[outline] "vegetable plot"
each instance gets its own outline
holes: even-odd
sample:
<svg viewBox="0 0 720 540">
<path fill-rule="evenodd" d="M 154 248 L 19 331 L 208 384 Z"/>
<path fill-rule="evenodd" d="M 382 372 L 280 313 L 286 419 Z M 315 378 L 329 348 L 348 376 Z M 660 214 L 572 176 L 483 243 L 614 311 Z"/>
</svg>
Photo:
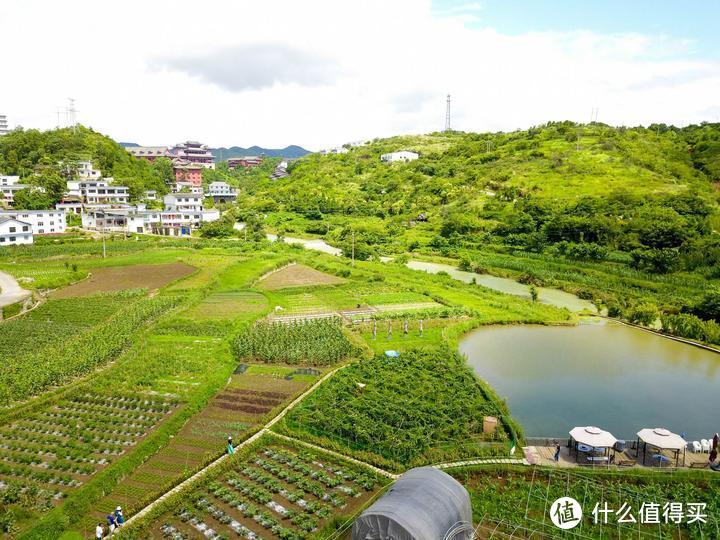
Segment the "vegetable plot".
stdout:
<svg viewBox="0 0 720 540">
<path fill-rule="evenodd" d="M 162 397 L 115 393 L 111 394 L 82 393 L 26 416 L 10 424 L 0 427 L 0 485 L 4 486 L 0 514 L 4 505 L 23 508 L 22 513 L 29 511 L 43 512 L 52 508 L 69 491 L 82 485 L 99 470 L 124 454 L 166 417 L 178 405 L 175 400 Z"/>
<path fill-rule="evenodd" d="M 236 461 L 228 469 L 207 479 L 204 485 L 194 488 L 188 500 L 161 518 L 154 525 L 153 531 L 160 537 L 178 539 L 202 536 L 212 539 L 235 537 L 251 539 L 270 538 L 301 540 L 319 532 L 332 517 L 350 514 L 366 502 L 384 481 L 370 472 L 349 465 L 317 452 L 292 448 L 273 443 L 249 455 L 246 459 Z"/>
</svg>

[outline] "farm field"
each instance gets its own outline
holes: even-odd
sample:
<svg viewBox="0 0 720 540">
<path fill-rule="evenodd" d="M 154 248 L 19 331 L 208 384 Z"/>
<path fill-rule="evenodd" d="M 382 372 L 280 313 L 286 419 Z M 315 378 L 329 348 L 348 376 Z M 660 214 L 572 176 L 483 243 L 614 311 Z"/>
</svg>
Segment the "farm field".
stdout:
<svg viewBox="0 0 720 540">
<path fill-rule="evenodd" d="M 153 301 L 163 306 L 152 319 L 125 332 L 127 340 L 91 370 L 82 372 L 73 390 L 103 395 L 152 396 L 172 401 L 173 412 L 162 417 L 146 435 L 44 509 L 15 515 L 15 523 L 27 537 L 56 537 L 68 529 L 89 536 L 95 523 L 119 504 L 129 517 L 223 453 L 228 434 L 240 443 L 262 427 L 277 412 L 332 367 L 349 362 L 272 428 L 394 471 L 418 464 L 465 456 L 505 454 L 512 432 L 503 427 L 495 439 L 481 436 L 483 414 L 504 415 L 503 405 L 472 374 L 461 368 L 453 354 L 438 353 L 438 345 L 448 342 L 447 331 L 481 320 L 569 320 L 569 313 L 434 276 L 420 276 L 398 265 L 358 262 L 354 268 L 345 260 L 279 245 L 270 250 L 244 251 L 235 243 L 226 248 L 147 247 L 142 250 L 117 252 L 103 261 L 85 255 L 49 261 L 49 265 L 69 274 L 107 270 L 122 273 L 147 257 L 149 265 L 191 266 L 192 274 L 164 285 L 151 299 L 137 289 L 49 300 L 37 310 L 36 320 L 55 320 L 80 325 L 94 318 L 82 316 L 84 303 L 100 322 L 88 330 L 83 325 L 78 338 L 101 330 L 111 337 L 123 325 L 127 310 Z M 348 499 L 336 507 L 329 498 L 321 502 L 333 508 L 298 507 L 278 492 L 275 505 L 246 508 L 248 517 L 235 506 L 223 509 L 232 519 L 203 516 L 209 508 L 196 494 L 226 504 L 227 494 L 211 492 L 208 483 L 184 497 L 193 506 L 166 514 L 170 525 L 192 538 L 202 534 L 195 525 L 208 524 L 219 534 L 236 534 L 234 521 L 261 537 L 301 538 L 335 525 L 335 518 L 359 510 L 376 490 L 358 491 L 348 479 L 347 490 L 331 491 Z M 289 273 L 298 268 L 306 278 L 311 267 L 337 281 L 261 290 L 257 278 L 294 260 L 299 263 L 285 268 Z M 65 397 L 61 384 L 40 401 L 13 408 L 4 427 L 37 414 L 45 416 Z M 333 318 L 276 322 L 276 305 L 282 314 L 333 313 Z M 391 347 L 405 352 L 400 364 L 386 364 L 384 358 L 362 359 Z M 58 337 L 52 358 L 81 357 L 73 347 L 63 347 Z M 374 341 L 369 335 L 371 320 L 355 323 L 354 310 L 361 321 L 371 313 L 380 328 Z M 389 323 L 393 326 L 393 338 L 381 333 Z M 290 450 L 294 443 L 274 441 L 275 445 Z M 72 315 L 63 315 L 62 304 L 72 306 Z M 257 490 L 246 490 L 237 496 L 248 497 Z M 423 336 L 419 336 L 419 319 L 424 320 Z M 50 310 L 60 310 L 61 315 L 52 319 Z M 418 345 L 432 352 L 413 352 Z M 253 464 L 244 462 L 237 474 Z M 312 490 L 303 501 L 312 503 Z M 409 409 L 411 417 L 397 413 Z M 408 336 L 402 329 L 408 320 Z M 403 339 L 404 345 L 390 346 Z"/>
<path fill-rule="evenodd" d="M 24 416 L 20 419 L 0 426 L 0 482 L 3 492 L 3 500 L 9 509 L 24 520 L 30 520 L 60 504 L 69 493 L 84 485 L 98 472 L 130 451 L 179 405 L 176 399 L 136 392 L 95 392 L 84 390 L 61 400 L 49 407 Z"/>
<path fill-rule="evenodd" d="M 247 359 L 271 363 L 275 362 L 318 366 L 334 364 L 357 353 L 356 349 L 344 334 L 340 320 L 336 318 L 325 318 L 284 322 L 275 322 L 261 321 L 246 331 L 237 336 L 233 344 L 235 354 L 239 360 Z"/>
<path fill-rule="evenodd" d="M 720 508 L 716 494 L 720 484 L 717 475 L 679 471 L 672 474 L 664 474 L 636 472 L 623 474 L 616 471 L 588 470 L 567 472 L 549 468 L 535 470 L 515 467 L 496 468 L 488 467 L 481 469 L 451 469 L 446 471 L 467 487 L 471 496 L 474 520 L 482 525 L 483 539 L 493 531 L 500 537 L 522 526 L 524 537 L 529 537 L 533 530 L 536 537 L 557 535 L 557 531 L 547 516 L 546 500 L 552 501 L 561 496 L 569 496 L 583 502 L 585 511 L 581 523 L 577 529 L 586 538 L 713 538 L 720 523 L 717 518 Z M 667 523 L 661 518 L 657 524 L 617 523 L 617 517 L 610 515 L 608 524 L 593 523 L 592 509 L 597 504 L 616 510 L 626 503 L 637 521 L 642 503 L 659 505 L 661 517 L 665 504 L 674 501 L 682 501 L 684 509 L 690 503 L 705 503 L 708 523 Z"/>
<path fill-rule="evenodd" d="M 79 527 L 90 538 L 95 524 L 120 504 L 130 515 L 223 453 L 229 436 L 239 442 L 265 422 L 279 409 L 314 381 L 316 377 L 302 376 L 301 380 L 275 377 L 273 373 L 253 373 L 249 370 L 244 373 L 232 375 L 227 386 L 210 400 L 200 413 L 192 417 L 172 439 L 168 444 L 115 486 L 111 492 L 95 504 L 95 510 L 85 517 Z"/>
<path fill-rule="evenodd" d="M 388 358 L 381 354 L 343 369 L 290 412 L 279 425 L 278 431 L 343 452 L 375 465 L 396 471 L 424 464 L 459 459 L 466 456 L 503 455 L 507 452 L 507 440 L 516 437 L 506 409 L 487 386 L 476 378 L 458 354 L 445 347 L 407 351 L 398 358 Z M 508 419 L 491 437 L 483 435 L 482 418 L 487 415 Z"/>
<path fill-rule="evenodd" d="M 152 290 L 162 287 L 173 281 L 187 277 L 197 269 L 189 265 L 181 263 L 173 264 L 139 265 L 97 268 L 92 271 L 90 277 L 77 283 L 52 292 L 50 298 L 62 298 L 81 297 L 103 292 L 140 288 Z"/>
<path fill-rule="evenodd" d="M 345 280 L 329 274 L 324 273 L 307 266 L 300 264 L 293 264 L 274 272 L 259 281 L 256 285 L 258 289 L 265 290 L 275 290 L 296 287 L 304 287 L 320 285 L 335 285 L 344 283 Z"/>
<path fill-rule="evenodd" d="M 376 475 L 368 469 L 353 465 L 324 453 L 265 436 L 257 444 L 223 465 L 221 471 L 214 472 L 200 483 L 189 498 L 175 500 L 169 511 L 158 516 L 138 533 L 146 538 L 192 538 L 203 537 L 213 539 L 236 537 L 299 540 L 315 536 L 326 537 L 334 530 L 334 523 L 341 523 L 362 508 L 372 496 L 387 483 L 387 479 Z"/>
</svg>

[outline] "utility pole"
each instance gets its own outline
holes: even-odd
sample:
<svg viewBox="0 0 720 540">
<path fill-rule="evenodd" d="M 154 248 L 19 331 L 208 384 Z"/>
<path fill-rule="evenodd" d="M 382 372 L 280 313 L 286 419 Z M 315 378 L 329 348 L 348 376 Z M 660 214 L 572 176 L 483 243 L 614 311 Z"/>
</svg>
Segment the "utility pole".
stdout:
<svg viewBox="0 0 720 540">
<path fill-rule="evenodd" d="M 353 229 L 352 234 L 352 266 L 354 266 L 355 258 L 355 232 Z"/>
</svg>

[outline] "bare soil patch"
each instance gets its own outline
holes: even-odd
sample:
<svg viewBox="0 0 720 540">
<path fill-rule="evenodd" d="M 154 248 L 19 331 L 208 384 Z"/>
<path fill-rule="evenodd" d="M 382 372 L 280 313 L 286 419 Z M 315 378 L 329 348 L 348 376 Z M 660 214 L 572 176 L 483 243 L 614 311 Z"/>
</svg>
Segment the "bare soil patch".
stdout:
<svg viewBox="0 0 720 540">
<path fill-rule="evenodd" d="M 301 264 L 292 264 L 282 269 L 267 275 L 258 282 L 257 287 L 264 290 L 275 290 L 296 287 L 303 287 L 321 285 L 335 285 L 345 283 L 344 279 L 322 272 Z"/>
<path fill-rule="evenodd" d="M 195 267 L 182 263 L 175 263 L 171 264 L 155 264 L 100 268 L 94 269 L 89 278 L 51 293 L 50 298 L 66 298 L 87 296 L 101 292 L 108 292 L 131 289 L 146 288 L 150 290 L 157 289 L 174 281 L 187 276 L 196 271 Z"/>
</svg>

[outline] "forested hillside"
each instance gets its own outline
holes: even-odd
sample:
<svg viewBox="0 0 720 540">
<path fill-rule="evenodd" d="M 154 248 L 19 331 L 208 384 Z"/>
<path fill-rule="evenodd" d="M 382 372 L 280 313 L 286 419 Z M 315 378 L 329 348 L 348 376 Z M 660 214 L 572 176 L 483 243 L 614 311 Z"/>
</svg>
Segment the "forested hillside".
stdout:
<svg viewBox="0 0 720 540">
<path fill-rule="evenodd" d="M 720 183 L 720 123 L 681 128 L 659 125 L 642 128 L 617 128 L 599 124 L 579 125 L 563 121 L 513 133 L 439 133 L 377 140 L 339 155 L 310 155 L 292 164 L 290 177 L 274 181 L 262 179 L 246 188 L 249 195 L 240 202 L 247 209 L 267 213 L 269 225 L 286 234 L 315 234 L 348 251 L 354 233 L 356 257 L 406 253 L 452 257 L 465 269 L 509 275 L 528 282 L 558 286 L 605 304 L 613 314 L 652 322 L 657 316 L 702 309 L 695 306 L 720 279 L 720 216 L 717 209 Z M 421 158 L 408 163 L 382 164 L 380 154 L 401 150 L 416 151 Z"/>
<path fill-rule="evenodd" d="M 132 199 L 140 199 L 145 189 L 154 189 L 164 193 L 167 189 L 164 180 L 173 176 L 170 160 L 159 160 L 153 164 L 133 157 L 121 146 L 110 138 L 80 125 L 76 130 L 65 128 L 46 131 L 17 129 L 0 138 L 0 174 L 19 175 L 24 183 L 41 186 L 47 190 L 45 196 L 37 195 L 31 199 L 31 206 L 39 208 L 49 207 L 60 199 L 66 188 L 66 180 L 73 178 L 72 165 L 79 161 L 89 161 L 107 177 L 113 177 L 116 184 L 129 186 Z M 61 161 L 68 166 L 60 166 Z"/>
</svg>

